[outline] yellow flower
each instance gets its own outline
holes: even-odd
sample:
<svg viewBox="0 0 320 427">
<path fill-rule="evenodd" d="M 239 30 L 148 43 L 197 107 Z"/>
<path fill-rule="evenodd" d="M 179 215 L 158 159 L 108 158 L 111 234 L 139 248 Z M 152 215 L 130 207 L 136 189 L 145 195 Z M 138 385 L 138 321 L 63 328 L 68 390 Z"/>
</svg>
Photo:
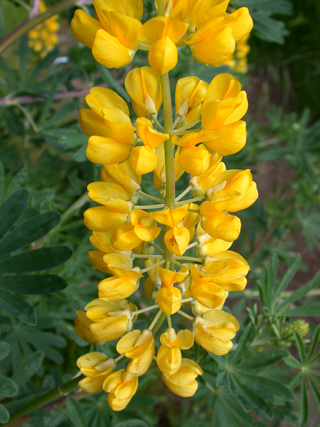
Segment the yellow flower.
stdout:
<svg viewBox="0 0 320 427">
<path fill-rule="evenodd" d="M 215 238 L 210 236 L 209 234 L 204 231 L 200 224 L 198 224 L 197 231 L 197 240 L 198 244 L 196 248 L 197 257 L 202 258 L 206 256 L 210 257 L 214 257 L 214 255 L 220 252 L 227 250 L 232 246 L 232 242 L 228 242 L 224 240 Z"/>
<path fill-rule="evenodd" d="M 89 327 L 93 322 L 87 317 L 85 312 L 79 310 L 76 312 L 77 318 L 74 322 L 75 331 L 79 337 L 80 337 L 84 340 L 89 343 L 97 343 L 97 341 L 99 341 L 96 337 L 91 331 Z"/>
<path fill-rule="evenodd" d="M 226 213 L 222 213 L 223 208 L 215 211 L 215 205 L 209 202 L 203 202 L 200 207 L 200 215 L 201 225 L 204 230 L 212 237 L 230 242 L 232 242 L 237 239 L 240 233 L 241 226 L 241 222 L 239 218 L 235 216 Z"/>
<path fill-rule="evenodd" d="M 187 148 L 182 148 L 179 158 L 179 163 L 183 170 L 192 175 L 200 175 L 205 172 L 209 168 L 210 162 L 210 154 L 202 143 L 200 145 Z"/>
<path fill-rule="evenodd" d="M 162 284 L 162 286 L 157 293 L 157 301 L 160 309 L 165 313 L 170 315 L 176 313 L 181 307 L 182 296 L 180 290 L 172 285 L 180 282 L 184 280 L 188 273 L 187 269 L 182 269 L 178 272 L 168 270 L 157 266 L 157 271 Z"/>
<path fill-rule="evenodd" d="M 127 221 L 129 213 L 131 206 L 129 202 L 123 202 L 117 207 L 117 203 L 114 203 L 113 206 L 101 206 L 90 208 L 84 212 L 84 222 L 87 228 L 94 231 L 104 232 L 113 230 L 114 228 L 123 224 Z"/>
<path fill-rule="evenodd" d="M 132 359 L 127 368 L 127 372 L 131 374 L 136 376 L 140 376 L 144 374 L 149 368 L 153 360 L 155 352 L 155 346 L 153 336 L 149 330 L 144 330 L 141 334 L 141 330 L 135 330 L 130 332 L 119 340 L 116 348 L 119 354 L 124 354 L 128 358 Z"/>
<path fill-rule="evenodd" d="M 116 68 L 121 67 L 131 62 L 137 48 L 137 35 L 142 25 L 140 21 L 143 10 L 143 5 L 142 0 L 138 1 L 123 0 L 106 2 L 103 0 L 95 0 L 94 3 L 98 20 L 92 18 L 84 12 L 77 10 L 71 24 L 71 28 L 74 35 L 83 43 L 90 48 L 95 59 L 102 64 L 109 68 Z"/>
<path fill-rule="evenodd" d="M 103 384 L 104 391 L 108 393 L 108 403 L 110 407 L 113 411 L 120 411 L 124 409 L 129 403 L 134 394 L 135 394 L 138 387 L 138 378 L 135 376 L 125 371 L 125 369 L 121 369 L 107 377 Z"/>
<path fill-rule="evenodd" d="M 139 190 L 140 190 L 141 176 L 137 175 L 132 169 L 128 161 L 125 161 L 120 164 L 115 164 L 111 166 L 104 165 L 101 171 L 101 177 L 102 181 L 116 184 L 122 187 L 131 194 L 136 195 Z M 137 197 L 131 199 L 134 204 L 135 204 L 139 198 Z"/>
<path fill-rule="evenodd" d="M 235 49 L 235 42 L 244 37 L 251 31 L 253 24 L 248 9 L 243 7 L 231 14 L 224 13 L 224 10 L 216 11 L 212 8 L 207 14 L 203 7 L 198 16 L 200 17 L 196 21 L 197 30 L 186 39 L 185 43 L 190 46 L 193 55 L 199 62 L 212 65 L 219 65 L 226 61 L 233 53 Z M 212 5 L 207 2 L 208 8 Z M 227 2 L 223 2 L 224 8 Z"/>
<path fill-rule="evenodd" d="M 194 338 L 192 332 L 188 330 L 180 330 L 177 335 L 173 328 L 168 328 L 166 332 L 161 335 L 160 340 L 162 345 L 159 349 L 157 356 L 157 363 L 159 368 L 163 374 L 171 376 L 177 372 L 181 367 L 182 356 L 181 355 L 181 350 L 186 350 L 193 346 Z"/>
<path fill-rule="evenodd" d="M 214 354 L 219 356 L 227 354 L 233 346 L 231 341 L 240 327 L 236 318 L 228 313 L 217 309 L 207 311 L 203 316 L 203 318 L 197 317 L 194 323 L 194 333 L 196 342 L 206 350 Z"/>
<path fill-rule="evenodd" d="M 95 393 L 101 390 L 104 382 L 107 377 L 113 373 L 115 364 L 113 359 L 108 359 L 108 357 L 105 353 L 93 352 L 80 357 L 77 361 L 77 365 L 81 372 L 86 378 L 82 379 L 78 384 L 81 389 L 87 393 Z"/>
<path fill-rule="evenodd" d="M 195 362 L 193 360 L 182 358 L 181 365 L 179 369 L 175 374 L 171 375 L 167 375 L 163 374 L 163 379 L 168 388 L 174 393 L 179 396 L 184 397 L 190 397 L 194 395 L 198 388 L 198 384 L 196 380 L 197 376 L 203 374 L 203 372 L 199 365 Z"/>
<path fill-rule="evenodd" d="M 98 251 L 89 251 L 88 250 L 87 255 L 93 267 L 99 270 L 100 271 L 104 272 L 107 274 L 112 274 L 106 263 L 103 258 L 104 258 L 105 253 L 101 251 L 97 250 Z"/>
<path fill-rule="evenodd" d="M 194 197 L 201 196 L 199 195 L 205 196 L 207 189 L 213 186 L 213 183 L 217 175 L 226 170 L 225 163 L 221 162 L 222 156 L 217 154 L 211 155 L 209 168 L 203 173 L 198 176 L 193 176 L 190 181 L 190 185 L 194 188 L 191 191 Z"/>
<path fill-rule="evenodd" d="M 139 279 L 144 276 L 140 272 L 140 268 L 136 267 L 130 270 L 126 270 L 118 269 L 117 275 L 105 279 L 100 282 L 98 286 L 99 294 L 99 298 L 105 301 L 118 301 L 128 297 L 134 293 L 138 289 L 139 283 Z"/>
<path fill-rule="evenodd" d="M 241 84 L 230 74 L 220 74 L 213 79 L 208 88 L 207 94 L 202 106 L 201 114 L 201 122 L 204 136 L 208 138 L 205 142 L 206 147 L 210 150 L 225 155 L 233 154 L 241 150 L 244 146 L 246 142 L 246 123 L 240 120 L 246 113 L 248 106 L 246 92 L 241 90 Z"/>
<path fill-rule="evenodd" d="M 190 271 L 191 279 L 190 290 L 192 295 L 199 303 L 208 308 L 214 309 L 220 306 L 225 300 L 227 296 L 227 292 L 224 290 L 223 286 L 215 282 L 215 271 L 218 272 L 228 267 L 228 263 L 225 261 L 219 261 L 214 264 L 216 269 L 214 272 L 213 266 L 210 272 L 212 275 L 201 274 L 201 269 L 200 272 L 195 265 L 191 265 Z"/>
<path fill-rule="evenodd" d="M 100 299 L 96 299 L 88 304 L 85 308 L 87 317 L 93 322 L 88 326 L 91 332 L 97 341 L 107 342 L 121 337 L 132 328 L 132 318 L 131 311 L 136 311 L 137 307 L 125 300 L 119 301 L 104 301 Z"/>
<path fill-rule="evenodd" d="M 51 17 L 42 23 L 38 25 L 33 29 L 29 33 L 29 46 L 36 52 L 40 53 L 40 57 L 43 57 L 57 45 L 59 41 L 57 34 L 56 34 L 60 27 L 58 20 L 58 15 L 56 15 Z M 43 0 L 39 1 L 39 12 L 42 13 L 46 11 L 47 9 Z"/>
<path fill-rule="evenodd" d="M 139 68 L 135 68 L 128 73 L 125 80 L 125 87 L 132 100 L 132 106 L 135 112 L 138 117 L 148 117 L 157 116 L 158 111 L 162 103 L 162 95 L 160 77 L 158 73 L 150 67 L 146 66 Z"/>
<path fill-rule="evenodd" d="M 131 223 L 116 228 L 116 229 L 112 236 L 112 244 L 115 249 L 123 251 L 133 249 L 140 245 L 143 242 L 149 242 L 153 240 L 158 236 L 161 231 L 161 228 L 157 226 L 155 221 L 149 213 L 139 209 L 134 209 L 131 214 L 130 219 Z"/>
<path fill-rule="evenodd" d="M 176 66 L 178 58 L 177 49 L 175 45 L 184 35 L 188 28 L 188 24 L 182 22 L 171 18 L 167 16 L 160 16 L 150 19 L 145 23 L 144 23 L 139 33 L 138 38 L 139 42 L 146 46 L 150 47 L 148 58 L 149 59 L 149 63 L 154 70 L 162 74 L 171 70 Z"/>
<path fill-rule="evenodd" d="M 245 288 L 247 283 L 246 276 L 249 272 L 250 268 L 247 262 L 243 257 L 236 253 L 231 251 L 226 251 L 215 254 L 213 258 L 206 258 L 205 263 L 203 267 L 203 271 L 210 274 L 214 274 L 211 281 L 218 285 L 227 291 L 241 291 Z M 228 266 L 217 271 L 217 265 L 220 265 L 221 262 L 225 263 Z"/>
<path fill-rule="evenodd" d="M 204 99 L 207 92 L 208 83 L 194 76 L 179 79 L 176 86 L 175 97 L 176 112 L 175 117 L 181 117 L 181 123 L 185 123 L 189 124 L 195 122 L 200 119 L 201 111 L 201 105 Z"/>
</svg>

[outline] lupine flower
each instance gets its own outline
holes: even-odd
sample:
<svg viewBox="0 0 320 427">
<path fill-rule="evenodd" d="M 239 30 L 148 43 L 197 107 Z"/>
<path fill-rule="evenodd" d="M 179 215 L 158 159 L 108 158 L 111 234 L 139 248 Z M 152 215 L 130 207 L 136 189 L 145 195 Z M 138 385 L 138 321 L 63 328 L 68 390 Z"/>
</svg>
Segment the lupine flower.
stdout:
<svg viewBox="0 0 320 427">
<path fill-rule="evenodd" d="M 36 52 L 40 54 L 40 57 L 44 57 L 49 52 L 58 44 L 59 40 L 57 33 L 60 27 L 58 20 L 58 16 L 56 15 L 49 18 L 45 21 L 37 26 L 29 32 L 29 46 Z M 47 9 L 44 1 L 40 0 L 39 5 L 39 13 L 44 13 Z"/>
<path fill-rule="evenodd" d="M 198 389 L 197 376 L 204 372 L 196 362 L 182 357 L 182 351 L 192 348 L 194 340 L 205 350 L 217 355 L 226 355 L 233 346 L 232 341 L 240 326 L 235 317 L 222 310 L 230 292 L 244 290 L 250 267 L 243 257 L 229 249 L 240 234 L 241 220 L 232 214 L 251 206 L 259 195 L 250 170 L 227 169 L 222 157 L 241 151 L 246 142 L 246 125 L 242 119 L 248 108 L 247 98 L 239 82 L 229 74 L 217 75 L 209 85 L 195 76 L 178 79 L 175 95 L 175 117 L 168 122 L 168 73 L 178 62 L 177 48 L 189 45 L 195 58 L 204 63 L 216 65 L 225 61 L 233 54 L 236 42 L 247 36 L 253 24 L 246 7 L 227 14 L 228 0 L 209 1 L 205 0 L 165 0 L 164 4 L 157 4 L 162 15 L 142 23 L 142 0 L 93 0 L 98 19 L 91 18 L 82 11 L 77 11 L 71 25 L 75 35 L 91 49 L 96 60 L 109 68 L 118 67 L 129 63 L 138 49 L 148 50 L 149 66 L 132 69 L 125 78 L 125 87 L 131 99 L 136 118 L 130 118 L 129 105 L 111 89 L 93 88 L 85 99 L 89 108 L 80 110 L 80 126 L 89 137 L 87 155 L 90 161 L 101 165 L 101 180 L 88 185 L 90 200 L 101 205 L 88 208 L 84 214 L 85 225 L 92 231 L 90 241 L 96 250 L 87 252 L 93 267 L 108 275 L 98 283 L 98 298 L 88 304 L 83 311 L 77 312 L 76 331 L 86 341 L 96 345 L 119 339 L 115 347 L 120 356 L 111 360 L 101 353 L 90 353 L 79 359 L 78 364 L 86 378 L 78 383 L 85 391 L 92 392 L 102 388 L 107 393 L 110 408 L 118 412 L 126 407 L 137 390 L 139 377 L 146 374 L 154 359 L 168 388 L 181 397 L 191 397 Z M 157 313 L 146 330 L 132 329 L 133 322 L 143 313 L 155 309 Z M 174 331 L 171 315 L 181 315 L 193 322 L 193 328 Z M 153 183 L 161 198 L 144 192 L 144 175 L 153 171 Z M 188 187 L 177 196 L 174 185 L 185 172 L 191 175 Z M 153 305 L 138 307 L 127 300 L 134 294 L 139 303 L 143 289 Z M 156 332 L 166 318 L 168 326 L 160 335 L 161 346 L 155 356 Z M 158 113 L 163 103 L 164 123 L 158 123 Z M 125 369 L 117 370 L 117 362 L 126 363 Z M 152 205 L 144 205 L 143 198 L 152 199 Z M 139 288 L 139 283 L 145 274 L 144 289 Z M 190 192 L 193 198 L 183 198 Z"/>
</svg>

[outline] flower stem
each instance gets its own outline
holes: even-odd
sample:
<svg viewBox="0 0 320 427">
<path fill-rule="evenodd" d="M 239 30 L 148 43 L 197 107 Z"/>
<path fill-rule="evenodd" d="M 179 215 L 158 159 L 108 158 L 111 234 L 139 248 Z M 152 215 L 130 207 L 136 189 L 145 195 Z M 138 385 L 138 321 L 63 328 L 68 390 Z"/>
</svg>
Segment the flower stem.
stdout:
<svg viewBox="0 0 320 427">
<path fill-rule="evenodd" d="M 155 255 L 139 254 L 133 254 L 133 257 L 136 259 L 140 259 L 157 258 L 162 258 L 162 255 Z"/>
<path fill-rule="evenodd" d="M 174 256 L 174 259 L 178 260 L 187 261 L 202 262 L 203 258 L 190 257 L 184 256 Z"/>
<path fill-rule="evenodd" d="M 76 389 L 78 386 L 79 381 L 84 377 L 82 376 L 78 376 L 70 381 L 44 394 L 21 408 L 15 412 L 10 416 L 9 424 L 38 409 L 45 405 L 58 399 Z"/>
<path fill-rule="evenodd" d="M 199 243 L 197 240 L 196 241 L 192 243 L 189 245 L 188 244 L 187 250 L 191 249 L 193 247 L 198 245 Z"/>
<path fill-rule="evenodd" d="M 194 321 L 194 317 L 191 316 L 187 314 L 180 310 L 176 313 L 178 313 L 182 316 L 192 321 Z"/>
<path fill-rule="evenodd" d="M 190 192 L 193 187 L 194 186 L 190 185 L 174 200 L 177 202 L 181 199 L 189 192 Z"/>
<path fill-rule="evenodd" d="M 167 318 L 168 328 L 172 328 L 171 316 L 168 314 L 167 313 Z"/>
<path fill-rule="evenodd" d="M 161 316 L 163 314 L 165 314 L 160 310 L 159 310 L 154 318 L 152 322 L 148 328 L 149 331 L 152 331 L 157 322 Z"/>
<path fill-rule="evenodd" d="M 179 202 L 174 205 L 176 206 L 180 206 L 182 205 L 191 203 L 202 200 L 205 197 L 201 196 L 200 196 L 190 199 L 182 201 Z"/>
<path fill-rule="evenodd" d="M 140 190 L 138 192 L 140 195 L 149 199 L 157 202 L 161 204 L 165 201 L 161 199 L 150 195 Z"/>
<path fill-rule="evenodd" d="M 165 204 L 158 204 L 154 205 L 137 205 L 136 204 L 135 209 L 146 209 L 144 210 L 151 209 L 149 210 L 154 209 L 159 209 L 165 207 Z"/>
<path fill-rule="evenodd" d="M 137 315 L 145 312 L 159 308 L 158 304 L 154 305 L 153 305 L 137 311 L 131 312 L 133 315 Z"/>
<path fill-rule="evenodd" d="M 164 250 L 160 247 L 154 243 L 150 243 L 151 247 L 152 246 L 157 250 L 163 255 L 164 254 Z"/>
<path fill-rule="evenodd" d="M 155 264 L 151 265 L 151 266 L 141 270 L 141 274 L 145 274 L 144 273 L 149 271 L 157 267 L 163 265 L 166 261 L 164 260 L 162 260 L 160 261 Z"/>
</svg>

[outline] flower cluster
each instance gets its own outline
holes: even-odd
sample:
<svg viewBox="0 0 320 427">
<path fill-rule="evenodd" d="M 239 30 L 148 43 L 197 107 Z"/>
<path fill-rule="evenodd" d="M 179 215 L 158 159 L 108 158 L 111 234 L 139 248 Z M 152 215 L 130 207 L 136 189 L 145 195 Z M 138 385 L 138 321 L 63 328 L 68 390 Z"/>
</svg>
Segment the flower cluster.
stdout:
<svg viewBox="0 0 320 427">
<path fill-rule="evenodd" d="M 196 377 L 204 372 L 194 360 L 182 357 L 182 352 L 191 348 L 195 342 L 204 349 L 218 356 L 227 354 L 233 346 L 232 340 L 239 328 L 238 320 L 223 309 L 228 293 L 245 289 L 249 267 L 244 258 L 229 249 L 240 233 L 241 221 L 234 213 L 251 206 L 258 197 L 257 189 L 249 170 L 227 170 L 222 158 L 240 151 L 246 143 L 246 125 L 242 119 L 248 108 L 247 98 L 239 82 L 229 74 L 218 75 L 209 84 L 196 77 L 186 77 L 177 81 L 175 93 L 175 118 L 171 113 L 171 97 L 167 70 L 174 67 L 176 60 L 172 61 L 177 43 L 189 44 L 195 57 L 206 63 L 214 64 L 232 55 L 235 41 L 247 34 L 252 24 L 246 8 L 230 14 L 226 12 L 228 0 L 160 2 L 156 5 L 163 15 L 141 24 L 142 3 L 138 1 L 93 0 L 99 21 L 78 10 L 71 26 L 77 37 L 91 48 L 96 59 L 109 67 L 123 65 L 130 62 L 140 42 L 149 48 L 149 67 L 135 68 L 126 75 L 125 86 L 131 99 L 136 118 L 133 125 L 126 102 L 109 88 L 94 87 L 86 97 L 88 108 L 80 111 L 80 125 L 89 137 L 87 155 L 92 163 L 102 164 L 101 181 L 88 184 L 89 197 L 100 206 L 91 207 L 84 214 L 85 225 L 92 231 L 90 240 L 95 249 L 88 253 L 92 266 L 109 275 L 98 284 L 98 297 L 76 314 L 75 331 L 86 341 L 97 346 L 115 340 L 118 357 L 110 358 L 99 352 L 88 353 L 77 361 L 84 378 L 78 383 L 84 391 L 91 393 L 102 389 L 108 393 L 109 406 L 116 411 L 124 409 L 137 390 L 139 377 L 145 374 L 154 360 L 162 373 L 163 381 L 172 392 L 183 397 L 193 396 L 198 387 Z M 139 315 L 153 310 L 157 312 L 149 327 L 142 331 L 133 326 Z M 144 193 L 141 188 L 142 177 L 149 173 L 153 173 L 153 183 L 160 197 Z M 171 318 L 175 313 L 192 321 L 192 328 L 175 331 Z M 140 309 L 128 300 L 134 294 L 140 301 L 142 281 L 146 295 L 153 303 Z M 186 172 L 190 177 L 188 187 L 176 198 L 175 183 Z M 160 347 L 155 336 L 165 319 L 168 325 L 160 337 Z M 163 106 L 164 124 L 159 123 L 158 111 Z M 156 204 L 142 204 L 146 198 Z M 126 368 L 116 370 L 125 363 Z"/>
<path fill-rule="evenodd" d="M 33 29 L 29 33 L 29 46 L 36 52 L 40 53 L 40 56 L 43 57 L 57 45 L 59 40 L 57 34 L 56 34 L 60 27 L 58 20 L 58 16 L 56 15 L 46 20 L 44 23 L 38 25 Z M 43 0 L 41 0 L 39 4 L 39 13 L 43 13 L 47 9 Z"/>
<path fill-rule="evenodd" d="M 77 10 L 71 24 L 72 33 L 84 44 L 90 48 L 95 59 L 100 63 L 109 68 L 118 68 L 130 63 L 138 49 L 149 51 L 148 59 L 152 68 L 160 73 L 166 73 L 176 66 L 178 59 L 177 47 L 189 46 L 195 59 L 205 64 L 218 65 L 228 60 L 235 50 L 236 42 L 246 37 L 252 29 L 253 24 L 247 8 L 243 7 L 231 13 L 226 12 L 230 0 L 175 0 L 157 1 L 156 5 L 160 16 L 152 18 L 142 24 L 143 4 L 142 0 L 93 0 L 96 12 L 97 19 L 92 18 L 82 10 Z"/>
</svg>

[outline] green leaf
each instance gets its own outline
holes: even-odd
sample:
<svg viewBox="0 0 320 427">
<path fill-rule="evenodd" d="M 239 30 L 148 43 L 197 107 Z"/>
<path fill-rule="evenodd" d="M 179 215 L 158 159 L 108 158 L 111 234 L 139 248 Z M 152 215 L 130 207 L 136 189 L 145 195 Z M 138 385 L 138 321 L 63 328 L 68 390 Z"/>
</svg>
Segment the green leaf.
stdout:
<svg viewBox="0 0 320 427">
<path fill-rule="evenodd" d="M 301 365 L 299 361 L 294 357 L 291 354 L 289 357 L 285 359 L 285 364 L 290 367 L 296 369 L 301 369 Z"/>
<path fill-rule="evenodd" d="M 4 198 L 5 184 L 5 176 L 3 164 L 0 161 L 0 201 L 1 203 Z"/>
<path fill-rule="evenodd" d="M 25 384 L 39 369 L 41 365 L 44 356 L 42 352 L 38 351 L 36 352 L 31 354 L 20 366 L 15 372 L 13 376 L 13 379 L 19 387 Z"/>
<path fill-rule="evenodd" d="M 267 390 L 267 391 L 271 391 L 274 396 L 280 397 L 288 401 L 295 401 L 295 395 L 289 388 L 278 382 L 265 377 L 253 375 L 245 374 L 239 372 L 239 375 L 243 378 L 249 383 L 254 385 L 255 384 Z"/>
<path fill-rule="evenodd" d="M 33 217 L 29 220 L 19 226 L 15 229 L 3 239 L 0 243 L 0 256 L 10 253 L 19 248 L 27 245 L 39 239 L 45 235 L 50 231 L 60 222 L 61 216 L 58 212 L 50 211 L 52 212 L 46 212 L 39 215 Z"/>
<path fill-rule="evenodd" d="M 10 345 L 8 343 L 4 342 L 0 342 L 0 361 L 2 360 L 9 354 L 10 350 Z"/>
<path fill-rule="evenodd" d="M 68 397 L 67 402 L 67 407 L 69 415 L 69 417 L 72 423 L 75 427 L 87 427 L 88 425 L 86 414 L 84 410 L 80 404 L 77 400 L 71 397 Z"/>
<path fill-rule="evenodd" d="M 148 427 L 148 424 L 142 420 L 136 419 L 131 419 L 123 421 L 121 421 L 112 426 L 114 427 Z"/>
<path fill-rule="evenodd" d="M 280 315 L 281 314 L 294 302 L 301 299 L 304 296 L 310 291 L 316 287 L 320 282 L 320 270 L 313 279 L 312 279 L 306 284 L 301 287 L 295 291 L 280 304 L 276 309 L 276 314 Z"/>
<path fill-rule="evenodd" d="M 256 330 L 255 326 L 251 323 L 246 326 L 246 327 L 240 336 L 236 351 L 231 357 L 231 362 L 233 363 L 240 359 L 240 358 L 246 354 L 256 336 Z"/>
<path fill-rule="evenodd" d="M 39 126 L 40 128 L 42 124 L 46 118 L 47 114 L 48 114 L 49 110 L 54 98 L 54 96 L 57 90 L 58 78 L 56 77 L 53 81 L 46 99 L 42 107 L 41 115 L 39 121 Z"/>
<path fill-rule="evenodd" d="M 51 51 L 43 58 L 38 62 L 36 66 L 32 68 L 31 72 L 27 79 L 26 86 L 32 82 L 33 80 L 37 80 L 45 69 L 49 68 L 50 66 L 54 61 L 58 55 L 60 51 L 56 48 Z"/>
<path fill-rule="evenodd" d="M 27 302 L 20 298 L 14 295 L 4 291 L 0 292 L 0 306 L 7 310 L 14 316 L 18 318 L 23 322 L 30 325 L 36 325 L 36 319 L 35 314 L 31 306 Z"/>
<path fill-rule="evenodd" d="M 72 101 L 65 104 L 60 108 L 58 108 L 53 116 L 41 126 L 41 129 L 47 129 L 52 127 L 56 125 L 65 120 L 66 117 L 70 114 L 76 110 L 77 106 L 75 102 Z"/>
<path fill-rule="evenodd" d="M 315 331 L 313 337 L 311 345 L 309 349 L 307 360 L 308 364 L 310 362 L 315 351 L 319 343 L 320 333 L 320 326 L 318 326 Z"/>
<path fill-rule="evenodd" d="M 275 298 L 279 298 L 281 294 L 286 288 L 289 283 L 292 279 L 298 270 L 301 264 L 301 255 L 299 254 L 296 258 L 292 265 L 290 266 L 284 275 L 276 290 L 275 294 Z"/>
<path fill-rule="evenodd" d="M 304 378 L 303 379 L 301 385 L 301 406 L 300 410 L 301 410 L 300 420 L 299 427 L 304 427 L 307 423 L 309 415 L 308 394 L 307 396 L 306 382 Z"/>
<path fill-rule="evenodd" d="M 309 380 L 309 384 L 312 391 L 318 407 L 320 407 L 320 397 L 319 384 L 315 384 L 315 383 L 310 377 Z"/>
<path fill-rule="evenodd" d="M 0 405 L 0 423 L 7 423 L 9 421 L 10 415 L 6 408 L 1 404 Z"/>
<path fill-rule="evenodd" d="M 251 406 L 253 411 L 260 415 L 269 419 L 272 419 L 273 414 L 272 409 L 264 400 L 253 391 L 241 382 L 234 376 L 230 376 L 231 382 L 234 388 L 237 392 L 239 396 L 246 400 Z"/>
<path fill-rule="evenodd" d="M 24 167 L 16 174 L 10 183 L 10 184 L 7 190 L 7 195 L 10 195 L 15 191 L 21 187 L 24 183 L 26 179 L 28 172 L 28 171 L 26 167 Z"/>
<path fill-rule="evenodd" d="M 55 247 L 42 248 L 38 249 L 14 256 L 8 259 L 0 260 L 0 274 L 7 273 L 22 273 L 43 270 L 55 267 L 66 262 L 70 258 L 72 254 L 72 250 L 65 246 L 59 246 Z"/>
<path fill-rule="evenodd" d="M 25 187 L 17 190 L 12 194 L 7 199 L 0 207 L 0 216 L 1 220 L 0 225 L 0 238 L 2 238 L 7 231 L 11 228 L 16 221 L 17 221 L 24 211 L 28 203 L 29 198 L 29 194 Z"/>
<path fill-rule="evenodd" d="M 18 392 L 18 387 L 16 383 L 11 379 L 2 375 L 0 375 L 0 398 L 11 397 L 15 396 Z"/>
<path fill-rule="evenodd" d="M 320 305 L 316 306 L 299 307 L 294 309 L 284 311 L 283 315 L 289 317 L 320 317 Z"/>
<path fill-rule="evenodd" d="M 282 350 L 274 350 L 267 353 L 263 354 L 262 354 L 250 360 L 243 363 L 241 363 L 241 371 L 242 369 L 253 370 L 261 370 L 268 366 L 270 366 L 280 361 L 289 356 L 289 352 Z"/>
<path fill-rule="evenodd" d="M 304 344 L 299 334 L 295 331 L 294 332 L 294 336 L 296 344 L 299 354 L 301 362 L 304 363 L 305 359 L 305 349 Z"/>
<path fill-rule="evenodd" d="M 34 295 L 46 293 L 50 293 L 60 291 L 69 286 L 65 279 L 55 275 L 46 274 L 44 275 L 16 275 L 0 276 L 0 288 L 11 292 L 15 292 L 27 295 Z"/>
<path fill-rule="evenodd" d="M 245 412 L 239 406 L 235 405 L 233 400 L 229 399 L 225 399 L 228 409 L 231 413 L 234 418 L 240 422 L 240 426 L 253 427 L 265 427 L 265 424 L 263 425 Z M 223 426 L 223 422 L 222 420 L 221 427 Z"/>
</svg>

